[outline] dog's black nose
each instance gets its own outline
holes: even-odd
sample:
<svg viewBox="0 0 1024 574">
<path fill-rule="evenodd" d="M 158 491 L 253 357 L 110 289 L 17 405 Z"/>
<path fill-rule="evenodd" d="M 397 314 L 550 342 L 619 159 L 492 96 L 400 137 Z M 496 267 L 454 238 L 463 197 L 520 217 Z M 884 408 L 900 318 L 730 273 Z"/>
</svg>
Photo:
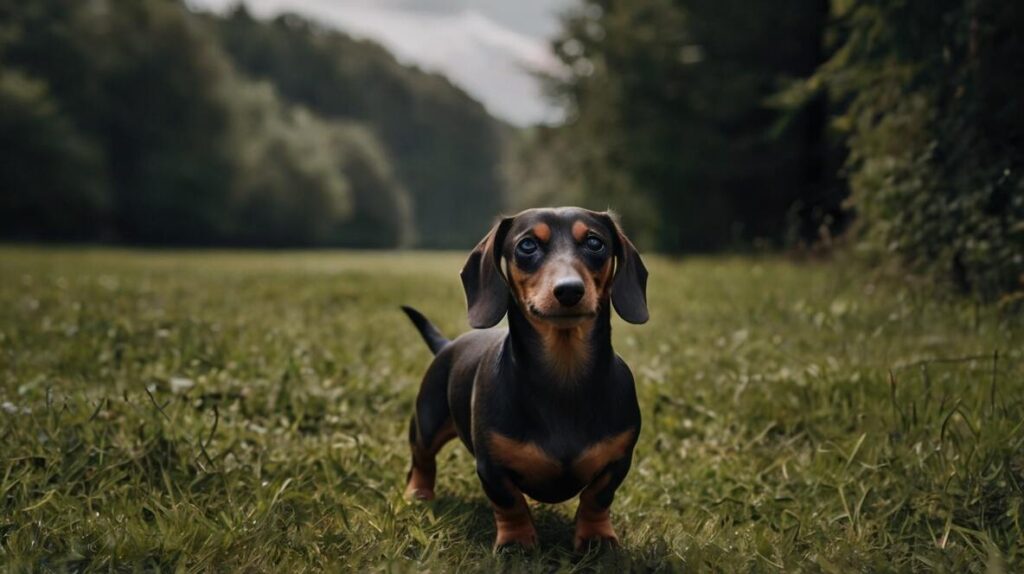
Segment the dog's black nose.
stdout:
<svg viewBox="0 0 1024 574">
<path fill-rule="evenodd" d="M 557 282 L 554 288 L 554 295 L 561 305 L 567 307 L 571 307 L 575 305 L 582 299 L 585 289 L 584 283 L 578 278 L 570 278 L 568 279 L 562 279 Z"/>
</svg>

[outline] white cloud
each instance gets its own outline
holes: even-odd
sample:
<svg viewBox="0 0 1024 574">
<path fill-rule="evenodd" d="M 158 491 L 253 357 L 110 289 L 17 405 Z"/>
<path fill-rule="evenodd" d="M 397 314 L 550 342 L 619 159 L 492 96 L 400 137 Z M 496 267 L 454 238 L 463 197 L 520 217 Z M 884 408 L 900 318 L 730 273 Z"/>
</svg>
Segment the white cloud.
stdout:
<svg viewBox="0 0 1024 574">
<path fill-rule="evenodd" d="M 495 115 L 518 125 L 557 121 L 559 112 L 543 95 L 541 85 L 531 72 L 553 72 L 559 68 L 544 39 L 519 32 L 479 11 L 467 8 L 431 11 L 380 7 L 379 3 L 371 3 L 361 0 L 247 0 L 246 5 L 256 15 L 266 17 L 285 11 L 300 13 L 324 24 L 342 29 L 355 36 L 373 39 L 391 50 L 401 62 L 416 64 L 424 69 L 442 73 L 483 103 Z M 221 10 L 236 3 L 232 0 L 190 0 L 194 7 Z"/>
</svg>

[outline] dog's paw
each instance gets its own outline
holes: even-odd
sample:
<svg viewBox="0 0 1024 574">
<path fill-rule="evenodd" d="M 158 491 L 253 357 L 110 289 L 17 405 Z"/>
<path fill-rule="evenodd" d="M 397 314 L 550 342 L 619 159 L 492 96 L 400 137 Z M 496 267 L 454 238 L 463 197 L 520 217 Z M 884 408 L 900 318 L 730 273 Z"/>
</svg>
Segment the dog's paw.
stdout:
<svg viewBox="0 0 1024 574">
<path fill-rule="evenodd" d="M 500 520 L 497 524 L 497 533 L 493 548 L 496 551 L 504 547 L 517 546 L 529 549 L 536 547 L 538 540 L 536 529 L 532 521 L 528 516 L 524 519 L 514 520 Z"/>
<path fill-rule="evenodd" d="M 422 488 L 415 488 L 411 485 L 408 485 L 404 494 L 405 499 L 411 501 L 429 501 L 435 498 L 434 490 Z"/>
<path fill-rule="evenodd" d="M 409 474 L 408 482 L 404 495 L 407 500 L 429 501 L 435 499 L 434 484 L 434 477 L 430 476 L 416 468 L 414 466 Z"/>
<path fill-rule="evenodd" d="M 620 543 L 618 537 L 614 530 L 608 517 L 596 520 L 588 520 L 577 517 L 574 539 L 574 547 L 575 551 L 580 552 L 586 551 L 593 543 L 606 544 L 613 547 L 617 547 Z"/>
</svg>

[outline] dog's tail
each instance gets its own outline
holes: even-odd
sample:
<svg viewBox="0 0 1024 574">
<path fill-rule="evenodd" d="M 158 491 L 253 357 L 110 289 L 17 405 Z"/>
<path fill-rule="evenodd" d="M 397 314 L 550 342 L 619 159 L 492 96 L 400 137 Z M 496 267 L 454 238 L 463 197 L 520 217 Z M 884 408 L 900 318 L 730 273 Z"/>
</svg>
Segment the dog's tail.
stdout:
<svg viewBox="0 0 1024 574">
<path fill-rule="evenodd" d="M 412 307 L 402 305 L 401 308 L 413 323 L 423 338 L 434 355 L 437 355 L 450 341 L 444 337 L 434 325 L 423 315 Z"/>
</svg>

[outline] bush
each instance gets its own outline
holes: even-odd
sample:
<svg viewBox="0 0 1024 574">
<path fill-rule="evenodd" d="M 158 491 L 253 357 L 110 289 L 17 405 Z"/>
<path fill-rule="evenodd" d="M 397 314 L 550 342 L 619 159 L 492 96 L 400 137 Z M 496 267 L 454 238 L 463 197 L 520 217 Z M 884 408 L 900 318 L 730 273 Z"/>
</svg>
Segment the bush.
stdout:
<svg viewBox="0 0 1024 574">
<path fill-rule="evenodd" d="M 51 97 L 46 83 L 16 71 L 0 69 L 0 193 L 0 223 L 5 237 L 27 240 L 50 239 L 92 239 L 101 235 L 108 222 L 110 198 L 103 183 L 105 179 L 101 153 L 96 146 L 79 132 Z M 86 218 L 94 224 L 87 228 L 80 225 L 79 218 Z"/>
<path fill-rule="evenodd" d="M 348 166 L 378 180 L 394 178 L 404 191 L 384 194 L 359 194 L 354 198 L 377 215 L 366 213 L 359 206 L 355 217 L 347 233 L 358 246 L 381 246 L 381 238 L 404 232 L 401 242 L 411 239 L 406 230 L 416 229 L 418 246 L 434 248 L 460 248 L 472 246 L 486 232 L 491 220 L 504 206 L 505 199 L 501 172 L 501 124 L 489 116 L 483 107 L 443 77 L 400 64 L 382 47 L 369 41 L 357 40 L 291 14 L 268 21 L 256 20 L 241 6 L 225 17 L 208 20 L 223 49 L 244 76 L 272 84 L 283 101 L 302 106 L 326 120 L 349 126 L 360 124 L 367 130 L 343 130 L 355 138 L 343 144 L 350 158 L 364 158 Z M 380 173 L 381 159 L 388 158 L 391 168 Z M 393 227 L 411 212 L 399 231 Z M 383 230 L 378 223 L 388 222 Z"/>
<path fill-rule="evenodd" d="M 850 205 L 858 213 L 858 237 L 866 251 L 895 257 L 909 269 L 934 276 L 986 302 L 1024 289 L 1024 116 L 1020 103 L 1024 90 L 1024 41 L 1015 31 L 1024 21 L 1024 5 L 996 0 L 943 0 L 939 2 L 874 0 L 860 3 L 838 2 L 834 11 L 842 33 L 839 49 L 812 80 L 828 86 L 847 105 L 835 122 L 848 132 Z"/>
<path fill-rule="evenodd" d="M 410 217 L 407 196 L 395 180 L 375 138 L 364 128 L 318 118 L 305 109 L 282 103 L 271 86 L 238 80 L 231 100 L 236 102 L 232 148 L 238 152 L 231 211 L 232 227 L 229 233 L 231 241 L 252 245 L 341 245 L 365 247 L 393 247 L 402 245 L 409 239 Z"/>
<path fill-rule="evenodd" d="M 0 224 L 2 237 L 33 240 L 102 240 L 148 244 L 340 245 L 390 247 L 406 243 L 412 226 L 408 198 L 373 134 L 352 124 L 324 119 L 281 98 L 273 84 L 253 82 L 237 73 L 206 19 L 191 16 L 180 2 L 164 0 L 109 0 L 87 4 L 73 0 L 0 0 Z"/>
<path fill-rule="evenodd" d="M 616 208 L 631 229 L 643 230 L 638 241 L 668 252 L 706 251 L 766 244 L 815 240 L 821 226 L 835 228 L 841 200 L 833 184 L 830 149 L 823 136 L 827 115 L 823 98 L 808 100 L 786 111 L 767 105 L 781 79 L 808 76 L 822 63 L 821 45 L 829 8 L 824 0 L 787 0 L 780 2 L 681 0 L 588 0 L 566 15 L 562 32 L 552 47 L 567 71 L 551 78 L 550 89 L 567 105 L 568 121 L 549 141 L 550 154 L 559 154 L 570 184 L 580 189 L 584 205 Z M 529 181 L 537 175 L 529 162 L 521 171 L 531 192 L 551 185 Z"/>
</svg>

